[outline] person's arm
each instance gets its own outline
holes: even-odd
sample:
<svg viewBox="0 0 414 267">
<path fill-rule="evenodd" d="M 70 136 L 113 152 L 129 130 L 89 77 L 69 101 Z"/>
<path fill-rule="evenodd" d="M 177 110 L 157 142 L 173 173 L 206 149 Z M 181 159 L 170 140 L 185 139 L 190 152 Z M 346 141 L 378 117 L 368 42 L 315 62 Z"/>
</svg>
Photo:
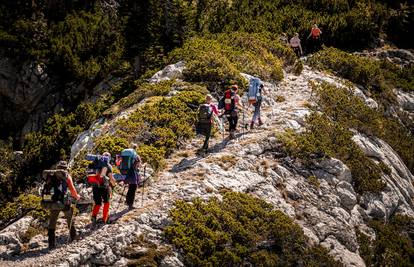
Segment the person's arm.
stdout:
<svg viewBox="0 0 414 267">
<path fill-rule="evenodd" d="M 302 46 L 301 48 L 301 43 L 299 41 L 299 44 L 300 54 L 303 55 Z"/>
<path fill-rule="evenodd" d="M 134 168 L 137 169 L 141 167 L 142 163 L 142 162 L 140 157 L 137 153 L 134 161 Z"/>
<path fill-rule="evenodd" d="M 110 184 L 114 187 L 116 186 L 116 181 L 114 177 L 113 178 L 113 174 L 114 173 L 110 172 L 108 174 Z"/>
<path fill-rule="evenodd" d="M 68 173 L 67 176 L 66 181 L 70 191 L 72 197 L 78 200 L 80 199 L 80 195 L 77 192 L 75 187 L 74 186 L 71 176 Z"/>
<path fill-rule="evenodd" d="M 244 111 L 244 107 L 242 105 L 240 100 L 241 100 L 239 95 L 236 94 L 235 99 L 235 100 L 237 107 L 243 111 Z"/>
</svg>

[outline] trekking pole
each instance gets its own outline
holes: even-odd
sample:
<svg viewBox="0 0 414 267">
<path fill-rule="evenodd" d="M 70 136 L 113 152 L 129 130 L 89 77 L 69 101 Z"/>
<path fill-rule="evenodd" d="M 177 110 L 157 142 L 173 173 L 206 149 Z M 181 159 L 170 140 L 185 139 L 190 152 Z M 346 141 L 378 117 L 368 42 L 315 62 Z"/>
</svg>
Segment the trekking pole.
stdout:
<svg viewBox="0 0 414 267">
<path fill-rule="evenodd" d="M 144 175 L 143 185 L 142 192 L 141 207 L 143 206 L 144 198 L 145 187 L 146 177 L 146 165 L 144 165 L 144 173 L 143 177 Z"/>
<path fill-rule="evenodd" d="M 122 198 L 124 195 L 126 188 L 125 184 L 122 186 L 124 187 L 120 197 L 118 203 L 117 207 L 114 213 L 116 213 L 118 210 L 122 201 Z"/>
</svg>

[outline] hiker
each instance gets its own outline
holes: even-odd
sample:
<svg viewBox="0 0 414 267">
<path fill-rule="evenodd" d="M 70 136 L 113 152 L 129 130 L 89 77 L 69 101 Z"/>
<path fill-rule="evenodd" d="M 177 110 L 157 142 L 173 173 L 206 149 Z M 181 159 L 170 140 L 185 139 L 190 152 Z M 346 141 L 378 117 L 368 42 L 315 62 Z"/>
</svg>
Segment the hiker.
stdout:
<svg viewBox="0 0 414 267">
<path fill-rule="evenodd" d="M 249 83 L 248 100 L 249 104 L 252 104 L 255 108 L 253 116 L 250 125 L 250 129 L 253 129 L 255 123 L 257 119 L 258 121 L 259 126 L 263 125 L 263 123 L 261 119 L 261 112 L 260 114 L 261 105 L 263 98 L 262 94 L 265 94 L 264 86 L 262 81 L 258 78 L 255 77 L 251 78 Z"/>
<path fill-rule="evenodd" d="M 300 42 L 299 34 L 297 33 L 295 33 L 293 37 L 290 40 L 290 46 L 298 57 L 300 57 L 303 53 L 301 45 L 301 40 Z"/>
<path fill-rule="evenodd" d="M 76 205 L 72 205 L 69 195 L 78 201 L 80 198 L 75 188 L 71 177 L 68 171 L 68 166 L 66 161 L 60 161 L 57 165 L 55 170 L 45 170 L 42 175 L 44 180 L 46 181 L 41 193 L 42 197 L 42 201 L 41 204 L 43 208 L 51 210 L 50 211 L 48 230 L 48 245 L 49 249 L 55 248 L 56 244 L 55 232 L 58 218 L 61 211 L 63 211 L 66 219 L 69 231 L 70 240 L 73 241 L 77 235 L 74 221 Z"/>
<path fill-rule="evenodd" d="M 128 209 L 130 210 L 134 209 L 134 205 L 135 195 L 138 185 L 140 181 L 139 169 L 142 163 L 141 159 L 136 151 L 137 147 L 137 144 L 132 144 L 132 148 L 124 149 L 121 153 L 121 160 L 118 168 L 119 168 L 121 174 L 125 175 L 124 183 L 128 185 L 128 191 L 126 195 L 126 199 L 125 203 L 128 205 Z"/>
<path fill-rule="evenodd" d="M 319 50 L 321 45 L 321 40 L 320 35 L 321 37 L 322 31 L 318 28 L 317 24 L 314 24 L 312 27 L 311 31 L 307 39 L 311 38 L 311 52 L 315 52 Z"/>
<path fill-rule="evenodd" d="M 205 98 L 205 104 L 200 105 L 198 109 L 198 117 L 197 130 L 197 134 L 201 134 L 205 136 L 205 139 L 201 150 L 207 153 L 209 140 L 211 134 L 212 125 L 214 117 L 219 115 L 217 106 L 213 102 L 212 104 L 213 97 L 209 94 L 207 94 Z"/>
<path fill-rule="evenodd" d="M 287 34 L 283 32 L 279 38 L 280 42 L 285 45 L 289 45 L 289 43 L 288 39 Z"/>
<path fill-rule="evenodd" d="M 115 187 L 116 182 L 113 176 L 113 172 L 112 167 L 110 163 L 111 155 L 109 152 L 106 152 L 101 155 L 103 156 L 97 156 L 98 163 L 96 167 L 95 165 L 96 170 L 95 175 L 96 181 L 93 185 L 93 191 L 94 206 L 92 212 L 91 220 L 94 227 L 97 222 L 97 216 L 99 212 L 103 201 L 103 214 L 102 219 L 104 224 L 110 223 L 109 218 L 110 199 L 111 193 L 111 187 Z"/>
<path fill-rule="evenodd" d="M 238 91 L 238 85 L 234 84 L 230 86 L 230 89 L 227 89 L 224 93 L 224 95 L 220 101 L 219 105 L 219 109 L 224 109 L 224 112 L 220 115 L 222 116 L 226 116 L 229 122 L 229 133 L 230 131 L 229 139 L 234 139 L 238 121 L 238 111 L 239 109 L 243 109 L 241 105 L 240 104 L 240 98 L 237 93 Z"/>
</svg>

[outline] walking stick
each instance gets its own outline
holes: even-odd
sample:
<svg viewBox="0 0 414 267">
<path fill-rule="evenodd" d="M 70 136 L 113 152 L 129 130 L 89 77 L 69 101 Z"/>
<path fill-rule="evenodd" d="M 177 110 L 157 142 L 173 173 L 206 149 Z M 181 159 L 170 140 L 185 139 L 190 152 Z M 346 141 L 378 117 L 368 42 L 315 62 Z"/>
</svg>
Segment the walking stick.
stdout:
<svg viewBox="0 0 414 267">
<path fill-rule="evenodd" d="M 114 213 L 116 213 L 118 210 L 122 201 L 122 196 L 123 198 L 126 188 L 125 184 L 122 192 L 121 194 L 121 198 L 120 196 L 117 207 Z"/>
<path fill-rule="evenodd" d="M 146 165 L 144 165 L 144 173 L 143 177 L 144 175 L 143 185 L 142 194 L 141 207 L 143 206 L 144 198 L 145 187 L 146 177 Z"/>
</svg>

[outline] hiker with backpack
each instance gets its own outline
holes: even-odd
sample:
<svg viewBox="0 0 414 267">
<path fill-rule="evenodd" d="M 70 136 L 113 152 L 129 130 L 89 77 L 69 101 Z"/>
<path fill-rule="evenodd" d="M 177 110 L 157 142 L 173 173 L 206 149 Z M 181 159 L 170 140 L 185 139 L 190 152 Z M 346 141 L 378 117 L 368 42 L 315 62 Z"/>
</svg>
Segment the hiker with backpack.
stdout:
<svg viewBox="0 0 414 267">
<path fill-rule="evenodd" d="M 128 184 L 128 191 L 126 195 L 126 199 L 125 203 L 128 205 L 128 209 L 130 210 L 134 209 L 134 203 L 136 191 L 140 180 L 139 168 L 141 167 L 142 163 L 141 159 L 136 150 L 138 146 L 136 144 L 132 144 L 132 148 L 125 149 L 121 152 L 119 165 L 118 167 L 122 175 L 126 175 L 125 176 L 124 184 Z"/>
<path fill-rule="evenodd" d="M 77 237 L 76 229 L 74 224 L 74 220 L 76 205 L 73 205 L 71 198 L 78 200 L 81 199 L 75 188 L 71 177 L 68 171 L 68 166 L 66 161 L 60 161 L 57 165 L 55 170 L 43 170 L 42 176 L 45 182 L 41 191 L 41 198 L 42 196 L 41 206 L 46 209 L 50 210 L 48 230 L 48 246 L 50 250 L 56 247 L 56 239 L 55 234 L 57 222 L 60 212 L 63 211 L 68 225 L 70 240 L 72 241 Z"/>
<path fill-rule="evenodd" d="M 228 119 L 229 123 L 229 133 L 230 131 L 229 139 L 234 139 L 238 121 L 238 109 L 243 110 L 243 109 L 240 103 L 240 98 L 238 94 L 237 95 L 238 89 L 238 85 L 234 84 L 224 92 L 224 96 L 220 99 L 219 104 L 219 109 L 223 109 L 224 111 L 221 116 L 224 116 Z"/>
<path fill-rule="evenodd" d="M 318 28 L 317 24 L 314 24 L 311 29 L 309 36 L 308 35 L 307 39 L 311 38 L 311 51 L 312 53 L 317 51 L 320 49 L 321 43 L 321 37 L 322 31 Z"/>
<path fill-rule="evenodd" d="M 304 54 L 303 53 L 301 45 L 301 41 L 298 33 L 295 33 L 293 37 L 291 38 L 289 43 L 290 45 L 290 46 L 298 57 L 300 57 Z"/>
<path fill-rule="evenodd" d="M 263 98 L 263 94 L 265 94 L 264 86 L 262 81 L 258 78 L 254 77 L 252 77 L 249 82 L 248 100 L 249 104 L 253 105 L 255 109 L 254 112 L 250 125 L 250 129 L 253 129 L 254 127 L 255 122 L 258 121 L 259 126 L 263 125 L 263 123 L 261 119 L 261 105 Z"/>
<path fill-rule="evenodd" d="M 198 111 L 198 120 L 196 129 L 198 134 L 204 135 L 205 139 L 203 145 L 201 149 L 202 151 L 207 152 L 208 148 L 209 139 L 211 135 L 211 131 L 213 122 L 214 121 L 214 117 L 219 115 L 217 106 L 213 103 L 212 104 L 213 97 L 209 94 L 207 94 L 205 99 L 205 103 L 199 106 Z"/>
<path fill-rule="evenodd" d="M 116 181 L 113 176 L 113 171 L 112 167 L 110 163 L 111 155 L 109 152 L 105 152 L 100 156 L 91 155 L 95 157 L 92 164 L 92 168 L 95 173 L 88 176 L 88 182 L 93 185 L 92 190 L 93 194 L 94 204 L 91 217 L 92 225 L 95 226 L 97 222 L 97 216 L 99 212 L 103 201 L 103 214 L 102 219 L 104 224 L 110 223 L 109 218 L 110 199 L 111 193 L 111 187 L 114 187 L 116 185 Z"/>
</svg>

